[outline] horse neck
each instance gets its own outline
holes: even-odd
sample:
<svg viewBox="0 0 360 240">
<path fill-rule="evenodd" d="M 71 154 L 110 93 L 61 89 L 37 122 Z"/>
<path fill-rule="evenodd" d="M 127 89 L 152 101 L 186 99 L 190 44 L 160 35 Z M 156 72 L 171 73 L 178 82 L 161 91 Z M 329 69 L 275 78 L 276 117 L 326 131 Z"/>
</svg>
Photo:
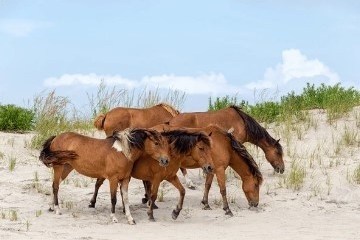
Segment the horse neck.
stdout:
<svg viewBox="0 0 360 240">
<path fill-rule="evenodd" d="M 271 144 L 265 137 L 259 140 L 250 139 L 247 141 L 261 148 L 265 154 L 271 147 L 272 149 L 273 144 Z"/>
<path fill-rule="evenodd" d="M 126 159 L 128 159 L 128 161 L 133 162 L 137 161 L 142 155 L 142 154 L 141 150 L 135 148 L 133 149 L 132 149 L 130 153 L 130 157 Z"/>
<path fill-rule="evenodd" d="M 245 160 L 234 151 L 233 152 L 231 156 L 230 162 L 229 166 L 240 176 L 243 181 L 248 178 L 254 177 L 250 171 L 249 167 L 245 162 Z"/>
</svg>

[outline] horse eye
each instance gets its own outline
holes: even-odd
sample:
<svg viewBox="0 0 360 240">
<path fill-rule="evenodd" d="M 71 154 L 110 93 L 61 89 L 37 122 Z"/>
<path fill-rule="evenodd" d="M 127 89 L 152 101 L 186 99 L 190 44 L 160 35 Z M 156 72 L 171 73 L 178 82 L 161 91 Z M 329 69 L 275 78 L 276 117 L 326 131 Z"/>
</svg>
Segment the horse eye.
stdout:
<svg viewBox="0 0 360 240">
<path fill-rule="evenodd" d="M 159 142 L 155 142 L 155 145 L 159 145 Z"/>
<path fill-rule="evenodd" d="M 199 147 L 199 149 L 203 151 L 205 149 L 203 147 Z"/>
</svg>

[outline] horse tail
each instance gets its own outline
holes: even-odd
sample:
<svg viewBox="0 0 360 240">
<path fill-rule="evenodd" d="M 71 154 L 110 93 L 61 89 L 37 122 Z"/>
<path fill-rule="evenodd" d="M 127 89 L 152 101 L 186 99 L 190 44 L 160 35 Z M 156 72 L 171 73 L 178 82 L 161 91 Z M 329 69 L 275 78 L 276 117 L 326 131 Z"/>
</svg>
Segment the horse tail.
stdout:
<svg viewBox="0 0 360 240">
<path fill-rule="evenodd" d="M 104 128 L 104 124 L 106 116 L 105 114 L 101 114 L 97 116 L 94 121 L 94 126 L 99 130 L 103 130 Z"/>
<path fill-rule="evenodd" d="M 50 148 L 52 142 L 55 137 L 56 136 L 52 136 L 48 139 L 47 139 L 43 145 L 43 148 L 40 153 L 39 159 L 42 163 L 48 167 L 50 167 L 54 165 L 60 165 L 64 164 L 68 161 L 74 160 L 79 156 L 74 152 L 76 151 L 66 151 L 68 150 L 60 151 L 52 151 Z"/>
</svg>

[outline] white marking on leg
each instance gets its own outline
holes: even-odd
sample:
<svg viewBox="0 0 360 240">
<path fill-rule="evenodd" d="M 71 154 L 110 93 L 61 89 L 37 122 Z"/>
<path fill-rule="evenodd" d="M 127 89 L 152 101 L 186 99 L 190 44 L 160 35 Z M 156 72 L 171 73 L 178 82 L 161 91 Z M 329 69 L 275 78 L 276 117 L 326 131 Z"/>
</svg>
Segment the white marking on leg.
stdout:
<svg viewBox="0 0 360 240">
<path fill-rule="evenodd" d="M 112 213 L 111 212 L 110 217 L 113 223 L 117 223 L 118 221 L 118 219 L 116 218 L 114 213 Z"/>
<path fill-rule="evenodd" d="M 185 177 L 186 185 L 189 187 L 195 187 L 194 183 L 192 181 L 188 176 L 186 173 L 184 176 Z"/>
<path fill-rule="evenodd" d="M 125 213 L 128 223 L 131 225 L 135 224 L 135 222 L 131 214 L 129 206 L 128 191 L 123 188 L 121 188 L 121 190 L 123 194 L 123 198 L 125 210 Z"/>
<path fill-rule="evenodd" d="M 54 208 L 54 210 L 56 215 L 61 215 L 61 211 L 60 210 L 59 205 L 55 205 Z"/>
</svg>

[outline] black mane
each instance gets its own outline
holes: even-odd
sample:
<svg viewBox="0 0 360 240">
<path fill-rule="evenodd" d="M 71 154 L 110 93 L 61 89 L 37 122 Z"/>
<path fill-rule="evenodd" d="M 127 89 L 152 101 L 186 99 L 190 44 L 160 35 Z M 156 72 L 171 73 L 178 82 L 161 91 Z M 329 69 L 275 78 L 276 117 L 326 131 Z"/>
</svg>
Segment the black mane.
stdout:
<svg viewBox="0 0 360 240">
<path fill-rule="evenodd" d="M 279 153 L 279 154 L 283 155 L 283 152 L 282 147 L 279 142 L 272 137 L 270 135 L 265 128 L 260 125 L 254 118 L 244 112 L 238 107 L 234 105 L 233 105 L 229 107 L 233 109 L 234 109 L 244 121 L 245 125 L 246 132 L 248 139 L 254 141 L 255 143 L 258 142 L 262 139 L 264 139 L 272 145 L 275 146 Z"/>
<path fill-rule="evenodd" d="M 261 184 L 263 180 L 262 175 L 259 169 L 257 164 L 253 158 L 242 144 L 236 140 L 234 136 L 230 133 L 227 133 L 227 136 L 230 138 L 232 147 L 237 153 L 238 154 L 244 159 L 246 164 L 247 164 L 252 175 L 258 179 L 259 184 Z"/>
<path fill-rule="evenodd" d="M 157 131 L 153 130 L 136 128 L 134 129 L 132 129 L 129 134 L 129 145 L 130 149 L 134 148 L 143 149 L 144 147 L 144 143 L 147 137 L 151 138 L 156 141 L 160 141 L 160 135 Z"/>
<path fill-rule="evenodd" d="M 180 154 L 185 154 L 189 153 L 192 148 L 194 147 L 197 142 L 202 141 L 207 145 L 210 146 L 210 141 L 209 137 L 205 134 L 200 132 L 189 132 L 185 130 L 172 130 L 168 131 L 162 132 L 162 135 L 168 138 L 169 142 L 173 142 L 174 144 L 175 150 Z"/>
</svg>

